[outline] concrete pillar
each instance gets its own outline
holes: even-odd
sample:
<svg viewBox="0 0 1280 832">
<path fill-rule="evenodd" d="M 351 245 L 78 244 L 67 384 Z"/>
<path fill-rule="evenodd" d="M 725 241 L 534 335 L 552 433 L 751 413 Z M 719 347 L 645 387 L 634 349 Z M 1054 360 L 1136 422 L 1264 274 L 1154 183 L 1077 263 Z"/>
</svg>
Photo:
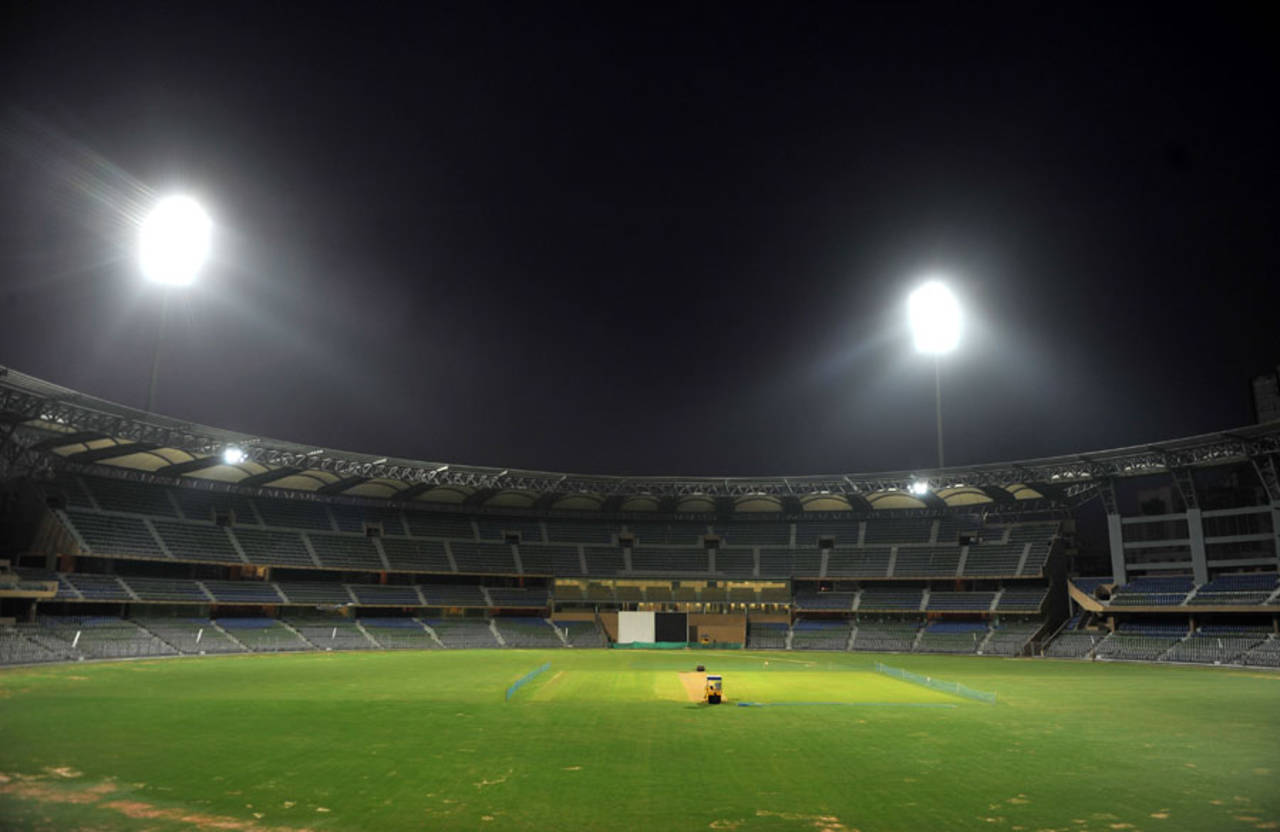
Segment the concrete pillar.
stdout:
<svg viewBox="0 0 1280 832">
<path fill-rule="evenodd" d="M 1114 583 L 1121 584 L 1127 582 L 1121 520 L 1121 516 L 1117 513 L 1108 513 L 1107 518 L 1109 543 Z"/>
<path fill-rule="evenodd" d="M 1186 512 L 1194 577 L 1197 584 L 1207 583 L 1209 579 L 1201 510 L 1197 508 L 1188 508 Z"/>
</svg>

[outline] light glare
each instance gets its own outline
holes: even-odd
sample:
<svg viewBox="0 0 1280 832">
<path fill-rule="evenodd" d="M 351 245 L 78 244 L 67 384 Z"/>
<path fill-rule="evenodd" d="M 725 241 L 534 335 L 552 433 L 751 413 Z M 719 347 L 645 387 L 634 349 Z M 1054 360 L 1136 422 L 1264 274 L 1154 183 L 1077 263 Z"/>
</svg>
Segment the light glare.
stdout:
<svg viewBox="0 0 1280 832">
<path fill-rule="evenodd" d="M 941 354 L 949 352 L 957 346 L 960 335 L 960 307 L 955 297 L 943 282 L 932 280 L 919 287 L 910 295 L 908 303 L 909 320 L 917 351 L 929 354 Z"/>
<path fill-rule="evenodd" d="M 912 494 L 916 496 L 922 496 L 929 492 L 929 485 L 927 481 L 923 480 L 918 480 L 911 483 L 908 490 Z"/>
<path fill-rule="evenodd" d="M 224 463 L 228 465 L 237 465 L 245 461 L 247 457 L 246 453 L 242 449 L 235 447 L 227 447 L 224 451 L 222 457 Z"/>
<path fill-rule="evenodd" d="M 193 282 L 209 254 L 212 229 L 211 219 L 196 201 L 186 196 L 171 196 L 160 200 L 142 224 L 139 239 L 139 263 L 143 275 L 150 280 L 170 285 L 186 285 Z"/>
</svg>

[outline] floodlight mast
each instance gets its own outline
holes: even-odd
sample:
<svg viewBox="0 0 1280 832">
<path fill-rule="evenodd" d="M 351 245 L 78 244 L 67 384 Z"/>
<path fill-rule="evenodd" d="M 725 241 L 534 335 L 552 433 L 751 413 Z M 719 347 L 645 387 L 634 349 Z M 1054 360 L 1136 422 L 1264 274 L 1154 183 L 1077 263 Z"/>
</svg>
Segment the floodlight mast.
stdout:
<svg viewBox="0 0 1280 832">
<path fill-rule="evenodd" d="M 176 195 L 160 199 L 142 223 L 139 238 L 139 266 L 144 278 L 162 285 L 162 305 L 153 347 L 152 363 L 147 393 L 146 411 L 153 412 L 160 357 L 171 287 L 188 286 L 195 280 L 208 257 L 211 244 L 212 222 L 202 207 L 191 197 Z"/>
<path fill-rule="evenodd" d="M 934 356 L 935 382 L 935 398 L 938 468 L 944 467 L 944 457 L 941 400 L 941 357 L 955 349 L 960 337 L 960 309 L 956 298 L 945 284 L 937 280 L 930 280 L 915 290 L 908 299 L 909 320 L 917 351 Z"/>
</svg>

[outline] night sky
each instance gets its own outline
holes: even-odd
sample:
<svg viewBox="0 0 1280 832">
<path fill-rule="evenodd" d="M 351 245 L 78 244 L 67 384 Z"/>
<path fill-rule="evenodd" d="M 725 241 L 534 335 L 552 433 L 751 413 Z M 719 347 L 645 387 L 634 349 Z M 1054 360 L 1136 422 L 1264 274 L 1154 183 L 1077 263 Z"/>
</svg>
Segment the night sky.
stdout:
<svg viewBox="0 0 1280 832">
<path fill-rule="evenodd" d="M 0 124 L 0 364 L 138 407 L 143 404 L 162 292 L 140 278 L 133 252 L 136 215 L 156 195 L 179 190 L 201 198 L 217 223 L 216 255 L 197 286 L 174 297 L 166 329 L 156 409 L 184 419 L 327 447 L 441 461 L 599 473 L 791 474 L 927 467 L 934 463 L 932 361 L 914 354 L 905 327 L 905 295 L 927 274 L 946 274 L 969 315 L 961 347 L 942 367 L 949 464 L 989 462 L 1149 442 L 1249 423 L 1248 379 L 1280 362 L 1277 135 L 1280 63 L 1272 26 L 1242 10 L 994 10 L 911 5 L 749 13 L 736 6 L 554 10 L 540 4 L 381 15 L 358 3 L 344 16 L 305 7 L 88 5 L 11 4 L 0 44 L 5 107 Z"/>
</svg>

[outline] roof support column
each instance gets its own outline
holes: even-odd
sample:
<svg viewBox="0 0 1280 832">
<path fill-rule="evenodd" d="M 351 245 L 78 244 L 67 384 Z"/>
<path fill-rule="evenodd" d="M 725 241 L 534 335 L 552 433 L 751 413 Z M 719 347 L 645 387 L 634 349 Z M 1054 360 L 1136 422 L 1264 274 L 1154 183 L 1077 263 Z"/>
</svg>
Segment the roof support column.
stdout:
<svg viewBox="0 0 1280 832">
<path fill-rule="evenodd" d="M 1104 479 L 1099 482 L 1099 492 L 1103 500 L 1107 518 L 1108 536 L 1113 579 L 1116 584 L 1123 584 L 1127 582 L 1121 520 L 1115 495 L 1113 483 L 1108 479 Z"/>
<path fill-rule="evenodd" d="M 1207 583 L 1209 579 L 1207 565 L 1207 559 L 1201 511 L 1199 507 L 1192 472 L 1186 469 L 1173 469 L 1171 474 L 1183 502 L 1188 528 L 1194 578 L 1197 584 Z"/>
<path fill-rule="evenodd" d="M 1268 455 L 1251 457 L 1251 461 L 1265 490 L 1270 503 L 1273 539 L 1277 559 L 1280 559 L 1280 469 L 1277 465 L 1275 454 Z"/>
</svg>

